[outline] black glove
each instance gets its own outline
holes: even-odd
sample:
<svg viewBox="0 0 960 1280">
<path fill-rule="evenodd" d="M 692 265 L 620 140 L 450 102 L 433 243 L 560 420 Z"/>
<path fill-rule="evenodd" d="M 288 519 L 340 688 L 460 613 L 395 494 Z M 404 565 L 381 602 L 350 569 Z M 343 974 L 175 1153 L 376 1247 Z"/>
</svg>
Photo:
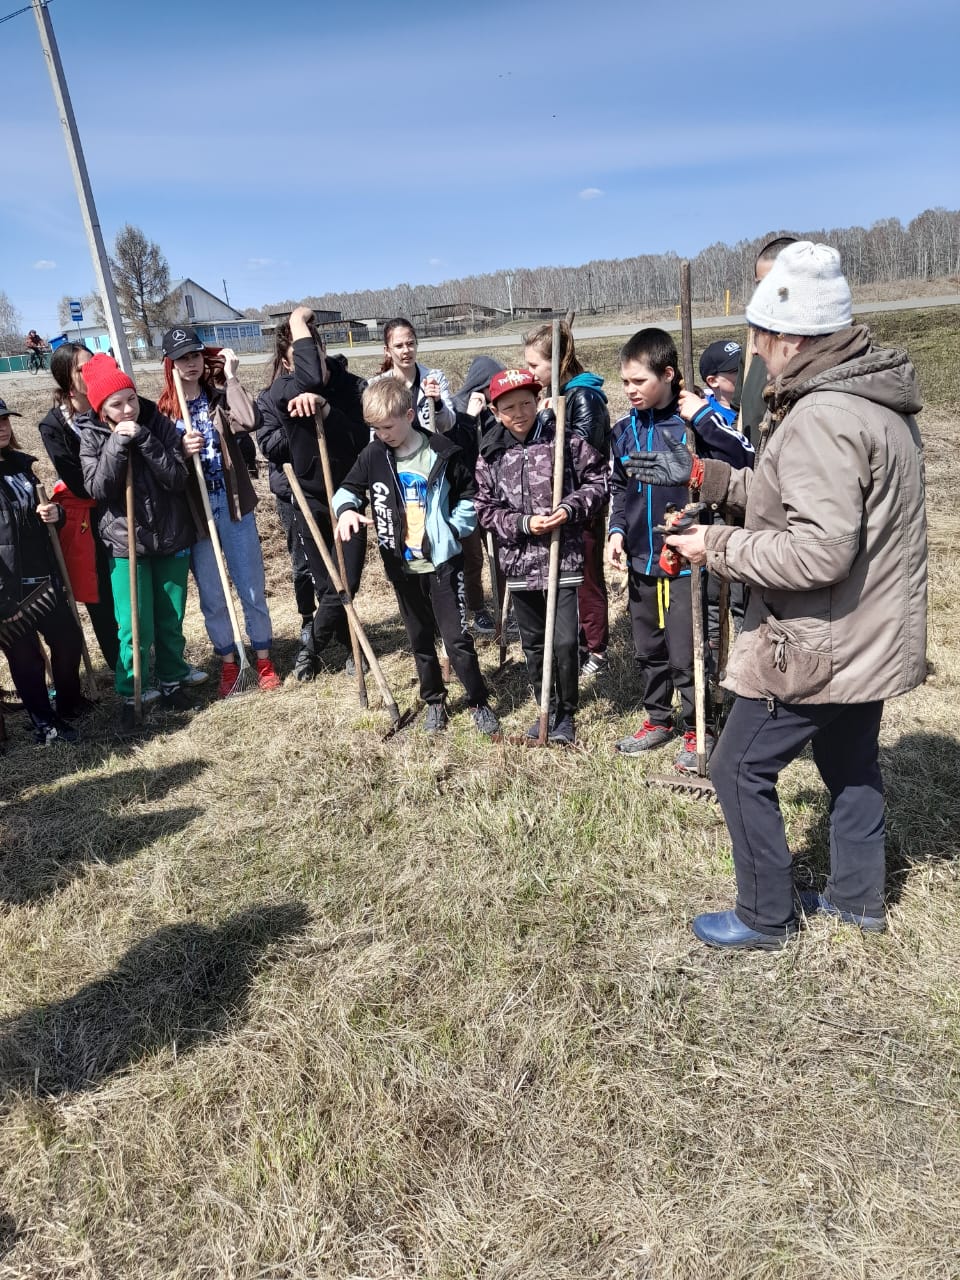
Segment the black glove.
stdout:
<svg viewBox="0 0 960 1280">
<path fill-rule="evenodd" d="M 624 467 L 628 475 L 648 485 L 677 487 L 688 485 L 692 469 L 692 456 L 685 445 L 666 431 L 667 450 L 651 452 L 630 452 Z"/>
</svg>

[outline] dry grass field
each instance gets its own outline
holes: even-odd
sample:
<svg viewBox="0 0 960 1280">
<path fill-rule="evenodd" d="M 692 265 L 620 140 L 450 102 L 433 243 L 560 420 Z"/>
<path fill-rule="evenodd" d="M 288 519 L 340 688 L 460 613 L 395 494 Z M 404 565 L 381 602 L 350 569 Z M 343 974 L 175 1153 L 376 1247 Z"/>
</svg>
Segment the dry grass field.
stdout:
<svg viewBox="0 0 960 1280">
<path fill-rule="evenodd" d="M 955 489 L 960 309 L 878 316 L 877 339 L 911 349 L 926 391 L 932 606 L 927 686 L 888 707 L 882 738 L 889 802 L 889 933 L 876 938 L 818 919 L 783 953 L 727 955 L 703 949 L 689 933 L 693 913 L 730 904 L 733 878 L 727 833 L 716 809 L 641 785 L 662 763 L 615 759 L 610 743 L 636 725 L 638 689 L 621 595 L 614 593 L 612 669 L 585 693 L 575 752 L 533 751 L 481 741 L 462 712 L 439 742 L 415 728 L 384 744 L 385 714 L 359 710 L 353 685 L 342 673 L 220 703 L 207 695 L 192 716 L 155 717 L 146 736 L 126 745 L 113 738 L 111 698 L 92 717 L 80 747 L 41 750 L 13 723 L 0 814 L 0 1280 L 263 1280 L 312 1278 L 482 1280 L 893 1280 L 960 1276 L 960 752 L 960 569 Z M 800 880 L 820 884 L 826 867 L 824 794 L 808 758 L 785 774 L 781 793 Z M 413 669 L 379 564 L 371 559 L 359 606 L 402 706 L 414 697 Z M 271 501 L 259 508 L 283 672 L 290 670 L 297 620 Z M 498 677 L 489 645 L 481 651 L 509 730 L 526 725 L 533 709 L 518 658 Z M 209 661 L 196 602 L 188 613 L 189 657 Z M 44 397 L 17 395 L 29 448 Z M 612 377 L 615 345 L 586 345 L 585 362 Z M 470 356 L 457 352 L 445 363 L 455 386 Z"/>
</svg>

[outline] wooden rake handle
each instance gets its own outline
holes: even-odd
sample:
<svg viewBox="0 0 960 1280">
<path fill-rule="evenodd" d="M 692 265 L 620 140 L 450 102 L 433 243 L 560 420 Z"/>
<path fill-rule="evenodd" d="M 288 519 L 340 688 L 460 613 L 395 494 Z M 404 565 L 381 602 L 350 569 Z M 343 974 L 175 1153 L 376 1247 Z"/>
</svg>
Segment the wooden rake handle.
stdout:
<svg viewBox="0 0 960 1280">
<path fill-rule="evenodd" d="M 368 662 L 392 720 L 396 724 L 400 719 L 399 709 L 387 682 L 381 666 L 362 627 L 351 599 L 345 589 L 336 566 L 324 541 L 320 530 L 291 464 L 285 462 L 283 469 L 304 520 L 314 540 L 331 582 L 338 594 Z"/>
</svg>

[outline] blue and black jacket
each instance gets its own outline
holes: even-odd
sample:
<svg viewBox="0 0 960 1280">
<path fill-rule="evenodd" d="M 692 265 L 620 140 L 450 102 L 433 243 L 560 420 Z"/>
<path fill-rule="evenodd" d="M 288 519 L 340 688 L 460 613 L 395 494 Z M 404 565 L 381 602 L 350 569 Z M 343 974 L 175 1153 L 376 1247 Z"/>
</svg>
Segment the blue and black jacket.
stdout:
<svg viewBox="0 0 960 1280">
<path fill-rule="evenodd" d="M 686 445 L 689 426 L 679 417 L 675 400 L 661 410 L 631 410 L 630 414 L 615 423 L 612 434 L 611 504 L 609 534 L 622 533 L 631 569 L 646 576 L 666 577 L 658 564 L 664 536 L 654 532 L 655 527 L 663 524 L 667 505 L 682 508 L 690 499 L 688 487 L 647 486 L 628 476 L 625 468 L 629 453 L 663 451 L 667 449 L 667 436 Z M 710 407 L 699 413 L 692 424 L 696 449 L 699 457 L 726 461 L 735 469 L 753 469 L 754 450 L 747 440 Z M 689 575 L 689 567 L 681 572 Z"/>
</svg>

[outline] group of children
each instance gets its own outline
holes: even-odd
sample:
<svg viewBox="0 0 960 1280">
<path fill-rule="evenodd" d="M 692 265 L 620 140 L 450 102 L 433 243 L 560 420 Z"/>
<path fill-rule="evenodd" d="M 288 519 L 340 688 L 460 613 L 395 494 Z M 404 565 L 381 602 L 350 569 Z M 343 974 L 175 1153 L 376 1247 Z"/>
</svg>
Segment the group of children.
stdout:
<svg viewBox="0 0 960 1280">
<path fill-rule="evenodd" d="M 189 569 L 193 570 L 208 635 L 221 663 L 220 693 L 227 696 L 237 682 L 238 658 L 204 512 L 210 511 L 238 595 L 263 690 L 280 685 L 270 658 L 272 632 L 254 513 L 256 498 L 237 439 L 256 431 L 287 537 L 302 628 L 296 677 L 314 679 L 330 643 L 348 641 L 345 613 L 282 470 L 290 462 L 325 541 L 341 540 L 350 590 L 359 588 L 368 528 L 372 530 L 407 633 L 431 734 L 447 726 L 447 693 L 435 643 L 439 634 L 479 732 L 492 737 L 500 731 L 466 616 L 471 576 L 475 630 L 493 629 L 477 598 L 483 538 L 491 533 L 499 582 L 509 590 L 531 682 L 539 699 L 544 657 L 549 550 L 554 529 L 561 532 L 549 741 L 573 743 L 580 682 L 604 671 L 610 636 L 603 562 L 627 572 L 634 650 L 642 673 L 645 720 L 616 750 L 631 756 L 676 738 L 672 697 L 679 695 L 683 738 L 677 767 L 696 768 L 691 608 L 704 608 L 702 576 L 661 560 L 667 505 L 684 506 L 688 493 L 646 486 L 629 477 L 629 454 L 694 441 L 698 455 L 750 467 L 754 451 L 736 428 L 730 403 L 741 354 L 738 343 L 713 343 L 699 366 L 707 397 L 681 388 L 675 344 L 662 329 L 641 329 L 620 350 L 620 370 L 631 411 L 611 427 L 601 378 L 581 368 L 568 327 L 561 326 L 558 387 L 551 386 L 551 329 L 545 326 L 525 339 L 525 368 L 504 370 L 489 360 L 458 408 L 441 373 L 416 363 L 416 334 L 407 320 L 392 321 L 385 335 L 385 368 L 367 385 L 350 373 L 342 357 L 328 357 L 309 308 L 298 308 L 279 330 L 271 384 L 255 402 L 238 382 L 236 354 L 207 348 L 190 326 L 180 326 L 163 335 L 165 388 L 157 405 L 137 395 L 132 380 L 109 358 L 70 344 L 55 372 L 59 403 L 40 428 L 62 482 L 63 505 L 36 510 L 42 521 L 67 523 L 71 502 L 86 513 L 92 589 L 85 597 L 129 723 L 134 680 L 130 553 L 136 553 L 142 671 L 155 670 L 145 696 L 180 709 L 190 686 L 208 678 L 184 659 L 183 622 Z M 563 486 L 559 505 L 552 500 L 557 395 L 564 395 Z M 60 708 L 38 707 L 28 706 L 39 733 L 72 736 Z M 31 579 L 0 550 L 5 596 L 23 598 Z M 0 433 L 0 519 L 11 461 Z M 333 499 L 322 467 L 321 437 L 326 441 Z M 133 487 L 134 529 L 127 526 L 128 490 Z M 103 611 L 112 607 L 116 625 L 114 644 Z M 10 661 L 19 690 L 22 657 Z M 173 380 L 179 372 L 186 415 Z"/>
</svg>

